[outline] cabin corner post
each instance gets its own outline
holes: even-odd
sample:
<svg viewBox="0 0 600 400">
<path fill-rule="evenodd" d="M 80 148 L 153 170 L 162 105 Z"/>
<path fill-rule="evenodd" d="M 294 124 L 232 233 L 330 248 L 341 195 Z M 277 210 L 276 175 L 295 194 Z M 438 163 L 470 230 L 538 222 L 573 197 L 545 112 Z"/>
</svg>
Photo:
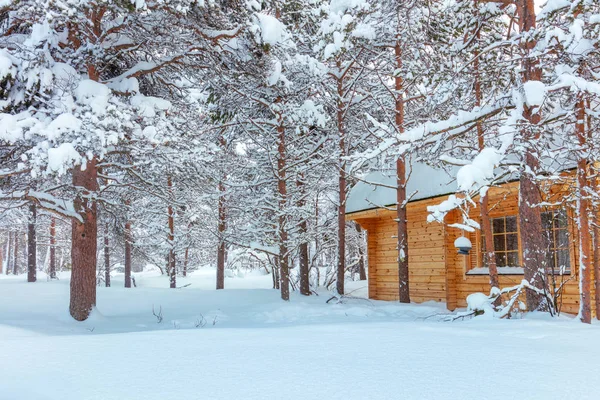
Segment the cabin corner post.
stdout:
<svg viewBox="0 0 600 400">
<path fill-rule="evenodd" d="M 374 262 L 372 255 L 377 251 L 377 247 L 376 236 L 372 233 L 374 233 L 373 227 L 371 226 L 363 220 L 364 221 L 355 221 L 360 224 L 363 230 L 366 231 L 367 245 L 366 259 L 367 261 L 367 271 L 368 293 L 368 299 L 377 299 L 376 263 Z"/>
</svg>

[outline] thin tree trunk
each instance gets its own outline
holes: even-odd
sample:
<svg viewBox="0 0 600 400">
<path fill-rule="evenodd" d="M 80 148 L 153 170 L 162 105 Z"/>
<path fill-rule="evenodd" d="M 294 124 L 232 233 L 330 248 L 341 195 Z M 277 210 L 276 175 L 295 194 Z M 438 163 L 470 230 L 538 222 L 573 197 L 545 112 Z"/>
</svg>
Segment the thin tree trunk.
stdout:
<svg viewBox="0 0 600 400">
<path fill-rule="evenodd" d="M 169 249 L 168 262 L 168 267 L 170 282 L 170 288 L 176 288 L 176 256 L 175 252 L 174 219 L 174 208 L 172 204 L 173 196 L 172 179 L 169 174 L 167 182 L 169 194 L 168 217 L 168 227 L 169 231 L 168 236 Z"/>
<path fill-rule="evenodd" d="M 1 245 L 0 246 L 0 274 L 2 274 L 4 270 L 4 260 L 3 253 L 4 251 Z"/>
<path fill-rule="evenodd" d="M 308 231 L 308 223 L 302 211 L 301 220 L 298 226 L 301 242 L 299 246 L 299 267 L 300 289 L 300 293 L 307 296 L 311 294 L 310 290 L 309 273 L 309 244 L 306 236 Z M 305 191 L 304 174 L 302 171 L 296 183 L 299 193 L 298 207 L 301 211 L 306 203 L 305 197 L 306 195 Z"/>
<path fill-rule="evenodd" d="M 346 212 L 346 193 L 347 189 L 346 170 L 346 163 L 345 159 L 346 153 L 346 136 L 344 128 L 344 117 L 345 107 L 344 98 L 343 77 L 337 77 L 337 125 L 339 137 L 339 153 L 338 166 L 339 170 L 338 185 L 339 202 L 338 209 L 338 252 L 336 286 L 337 293 L 342 296 L 345 291 L 344 286 L 346 263 L 345 255 L 346 239 L 346 222 L 345 218 Z M 337 65 L 338 71 L 342 69 L 339 61 Z"/>
<path fill-rule="evenodd" d="M 105 283 L 105 287 L 111 287 L 110 264 L 110 258 L 109 235 L 109 228 L 108 224 L 105 224 L 104 235 L 104 261 Z"/>
<path fill-rule="evenodd" d="M 480 198 L 480 214 L 482 222 L 481 227 L 482 233 L 485 239 L 484 260 L 484 265 L 488 266 L 490 288 L 499 288 L 499 278 L 495 256 L 495 252 L 493 240 L 492 226 L 489 214 L 489 200 L 487 193 Z M 482 99 L 481 81 L 479 57 L 479 50 L 476 48 L 474 56 L 474 63 L 473 65 L 475 77 L 475 106 L 480 108 Z M 479 151 L 482 151 L 485 147 L 485 140 L 482 122 L 478 121 L 476 125 Z M 496 302 L 497 306 L 501 303 L 501 299 L 499 296 Z M 479 40 L 480 34 L 478 29 L 476 36 Z M 475 7 L 478 7 L 478 0 L 475 0 Z"/>
<path fill-rule="evenodd" d="M 97 203 L 90 198 L 98 188 L 96 158 L 89 161 L 83 170 L 80 165 L 73 169 L 72 175 L 73 185 L 82 188 L 83 192 L 77 196 L 74 202 L 74 207 L 81 215 L 83 222 L 72 219 L 72 247 L 71 251 L 72 269 L 72 275 L 70 285 L 70 313 L 73 318 L 79 321 L 87 319 L 96 303 L 96 274 L 97 240 Z"/>
<path fill-rule="evenodd" d="M 10 274 L 12 269 L 11 270 L 12 265 L 11 264 L 12 260 L 13 242 L 13 234 L 9 230 L 8 235 L 6 257 L 6 269 L 5 271 L 6 275 Z"/>
<path fill-rule="evenodd" d="M 290 295 L 289 282 L 289 257 L 287 244 L 288 240 L 287 223 L 287 192 L 286 169 L 286 145 L 285 130 L 282 117 L 279 113 L 278 118 L 278 125 L 277 129 L 278 135 L 278 156 L 277 163 L 279 206 L 278 228 L 279 232 L 279 271 L 281 298 L 286 301 L 289 300 Z"/>
<path fill-rule="evenodd" d="M 28 236 L 27 234 L 28 265 L 28 282 L 36 282 L 37 258 L 37 251 L 36 247 L 37 243 L 36 238 L 36 228 L 37 210 L 35 204 L 31 203 L 29 207 Z"/>
<path fill-rule="evenodd" d="M 598 217 L 598 214 L 600 210 L 596 209 L 595 212 L 595 222 L 593 231 L 594 233 L 594 266 L 595 288 L 595 299 L 596 319 L 600 320 L 600 225 L 599 227 L 600 221 Z M 596 175 L 593 180 L 594 184 L 593 190 L 596 194 L 598 191 L 598 169 L 595 172 Z"/>
<path fill-rule="evenodd" d="M 397 209 L 396 216 L 397 224 L 398 276 L 398 288 L 399 302 L 404 303 L 410 303 L 409 276 L 409 264 L 408 231 L 406 205 L 406 165 L 404 157 L 400 156 L 396 161 L 397 187 Z M 395 90 L 396 94 L 395 103 L 395 122 L 398 133 L 403 133 L 405 129 L 404 124 L 404 117 L 403 80 L 400 74 L 396 73 L 394 79 Z M 394 49 L 395 53 L 396 71 L 402 70 L 402 59 L 401 38 L 397 35 Z"/>
<path fill-rule="evenodd" d="M 219 195 L 218 202 L 218 243 L 217 254 L 216 289 L 224 289 L 226 249 L 224 237 L 226 229 L 226 214 L 225 191 L 226 191 L 224 183 L 225 177 L 224 171 L 221 171 L 220 180 L 218 186 Z M 226 141 L 222 134 L 219 141 L 223 154 L 226 150 Z"/>
<path fill-rule="evenodd" d="M 591 256 L 590 252 L 591 248 L 591 237 L 589 219 L 588 180 L 588 175 L 587 171 L 588 163 L 586 158 L 582 156 L 578 159 L 577 168 L 577 188 L 578 192 L 577 203 L 577 211 L 579 235 L 579 279 L 580 303 L 579 316 L 582 322 L 587 323 L 591 323 Z M 583 149 L 587 144 L 587 140 L 585 128 L 585 121 L 586 115 L 584 98 L 580 97 L 576 106 L 576 132 L 579 143 Z"/>
<path fill-rule="evenodd" d="M 187 276 L 187 272 L 189 255 L 189 246 L 185 248 L 184 259 L 183 270 L 182 274 L 184 278 L 185 277 Z"/>
<path fill-rule="evenodd" d="M 14 241 L 13 262 L 13 275 L 17 275 L 18 273 L 18 267 L 19 246 L 19 241 L 18 232 L 14 231 Z"/>
<path fill-rule="evenodd" d="M 125 224 L 124 237 L 125 241 L 124 246 L 124 253 L 125 258 L 124 271 L 124 280 L 125 278 L 124 286 L 127 288 L 131 288 L 132 283 L 131 279 L 132 267 L 132 259 L 131 255 L 132 251 L 132 241 L 133 241 L 131 225 L 132 225 L 131 221 L 128 214 L 127 220 Z M 131 202 L 127 199 L 126 204 L 128 210 Z"/>
<path fill-rule="evenodd" d="M 359 269 L 359 280 L 363 281 L 368 279 L 367 278 L 365 264 L 365 256 L 362 248 L 363 242 L 363 235 L 362 233 L 363 231 L 361 227 L 357 222 L 355 225 L 355 227 L 358 235 L 359 241 L 358 251 L 359 255 L 358 265 Z"/>
<path fill-rule="evenodd" d="M 50 262 L 49 271 L 50 279 L 56 279 L 56 218 L 52 216 L 50 226 Z"/>
</svg>

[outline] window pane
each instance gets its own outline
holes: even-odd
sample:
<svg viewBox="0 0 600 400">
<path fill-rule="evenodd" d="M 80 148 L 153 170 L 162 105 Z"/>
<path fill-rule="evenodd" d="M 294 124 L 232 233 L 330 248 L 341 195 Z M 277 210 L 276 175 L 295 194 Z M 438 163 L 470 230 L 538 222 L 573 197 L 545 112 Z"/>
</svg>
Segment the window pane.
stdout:
<svg viewBox="0 0 600 400">
<path fill-rule="evenodd" d="M 516 234 L 507 234 L 506 236 L 507 246 L 506 250 L 518 250 L 518 235 Z"/>
<path fill-rule="evenodd" d="M 507 253 L 507 265 L 512 267 L 516 267 L 519 266 L 518 253 L 516 252 L 511 252 Z"/>
<path fill-rule="evenodd" d="M 570 262 L 569 251 L 567 250 L 558 250 L 557 253 L 558 262 L 558 266 L 556 267 L 563 269 L 567 272 L 571 271 L 570 270 Z"/>
<path fill-rule="evenodd" d="M 551 270 L 556 269 L 555 260 L 555 252 L 553 251 L 547 251 L 545 255 L 545 263 L 546 261 L 545 267 L 550 269 Z"/>
<path fill-rule="evenodd" d="M 569 240 L 568 235 L 568 231 L 564 229 L 560 229 L 555 231 L 556 237 L 556 242 L 555 244 L 556 248 L 568 248 Z"/>
<path fill-rule="evenodd" d="M 493 228 L 493 232 L 496 233 L 501 233 L 505 232 L 504 227 L 504 218 L 496 218 L 492 220 Z"/>
<path fill-rule="evenodd" d="M 495 235 L 494 238 L 494 250 L 497 251 L 505 251 L 505 235 Z"/>
<path fill-rule="evenodd" d="M 506 217 L 506 232 L 517 232 L 517 220 L 516 216 L 511 216 L 513 217 Z"/>
<path fill-rule="evenodd" d="M 567 215 L 565 210 L 560 210 L 555 213 L 554 222 L 556 228 L 562 228 L 566 229 L 567 227 Z"/>
<path fill-rule="evenodd" d="M 496 263 L 498 267 L 501 267 L 506 266 L 506 253 L 495 253 Z"/>
<path fill-rule="evenodd" d="M 553 230 L 543 231 L 543 241 L 544 247 L 547 251 L 551 251 L 554 247 L 555 240 L 554 239 L 554 232 Z"/>
</svg>

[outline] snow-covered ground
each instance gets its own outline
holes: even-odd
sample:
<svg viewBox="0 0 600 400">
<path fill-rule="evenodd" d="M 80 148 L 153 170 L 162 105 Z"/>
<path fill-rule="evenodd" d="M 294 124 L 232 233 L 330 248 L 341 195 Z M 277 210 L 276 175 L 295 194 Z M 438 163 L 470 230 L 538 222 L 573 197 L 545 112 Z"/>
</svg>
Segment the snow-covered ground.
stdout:
<svg viewBox="0 0 600 400">
<path fill-rule="evenodd" d="M 225 279 L 228 290 L 214 291 L 214 270 L 206 269 L 178 282 L 185 288 L 168 289 L 167 278 L 138 273 L 137 288 L 125 290 L 118 276 L 113 279 L 113 288 L 98 288 L 98 308 L 87 322 L 77 323 L 68 316 L 68 275 L 58 281 L 27 284 L 24 277 L 0 276 L 0 400 L 70 400 L 301 399 L 597 399 L 600 388 L 598 372 L 600 325 L 585 326 L 566 317 L 552 320 L 532 313 L 526 319 L 443 322 L 436 315 L 446 313 L 442 304 L 409 305 L 353 299 L 343 304 L 327 304 L 328 293 L 306 298 L 293 294 L 290 303 L 280 302 L 278 292 L 271 289 L 271 277 L 258 274 Z M 364 282 L 349 284 L 354 294 L 364 293 Z M 163 321 L 159 324 L 151 309 L 162 310 Z"/>
</svg>

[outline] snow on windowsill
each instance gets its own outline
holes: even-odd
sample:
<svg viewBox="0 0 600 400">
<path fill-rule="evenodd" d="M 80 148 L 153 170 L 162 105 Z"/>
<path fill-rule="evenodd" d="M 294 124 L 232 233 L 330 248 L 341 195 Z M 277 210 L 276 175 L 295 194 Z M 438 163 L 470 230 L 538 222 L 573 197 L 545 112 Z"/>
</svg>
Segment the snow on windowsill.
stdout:
<svg viewBox="0 0 600 400">
<path fill-rule="evenodd" d="M 497 269 L 499 275 L 523 275 L 524 271 L 523 267 L 510 266 L 512 267 L 498 267 Z M 489 275 L 489 268 L 485 267 L 478 267 L 470 270 L 466 272 L 466 275 Z M 567 270 L 563 271 L 555 270 L 554 273 L 556 275 L 571 275 L 571 271 Z"/>
<path fill-rule="evenodd" d="M 497 269 L 499 275 L 523 275 L 525 270 L 521 267 L 498 267 Z M 466 275 L 489 275 L 489 268 L 485 267 L 478 267 L 470 270 L 466 272 Z"/>
</svg>

